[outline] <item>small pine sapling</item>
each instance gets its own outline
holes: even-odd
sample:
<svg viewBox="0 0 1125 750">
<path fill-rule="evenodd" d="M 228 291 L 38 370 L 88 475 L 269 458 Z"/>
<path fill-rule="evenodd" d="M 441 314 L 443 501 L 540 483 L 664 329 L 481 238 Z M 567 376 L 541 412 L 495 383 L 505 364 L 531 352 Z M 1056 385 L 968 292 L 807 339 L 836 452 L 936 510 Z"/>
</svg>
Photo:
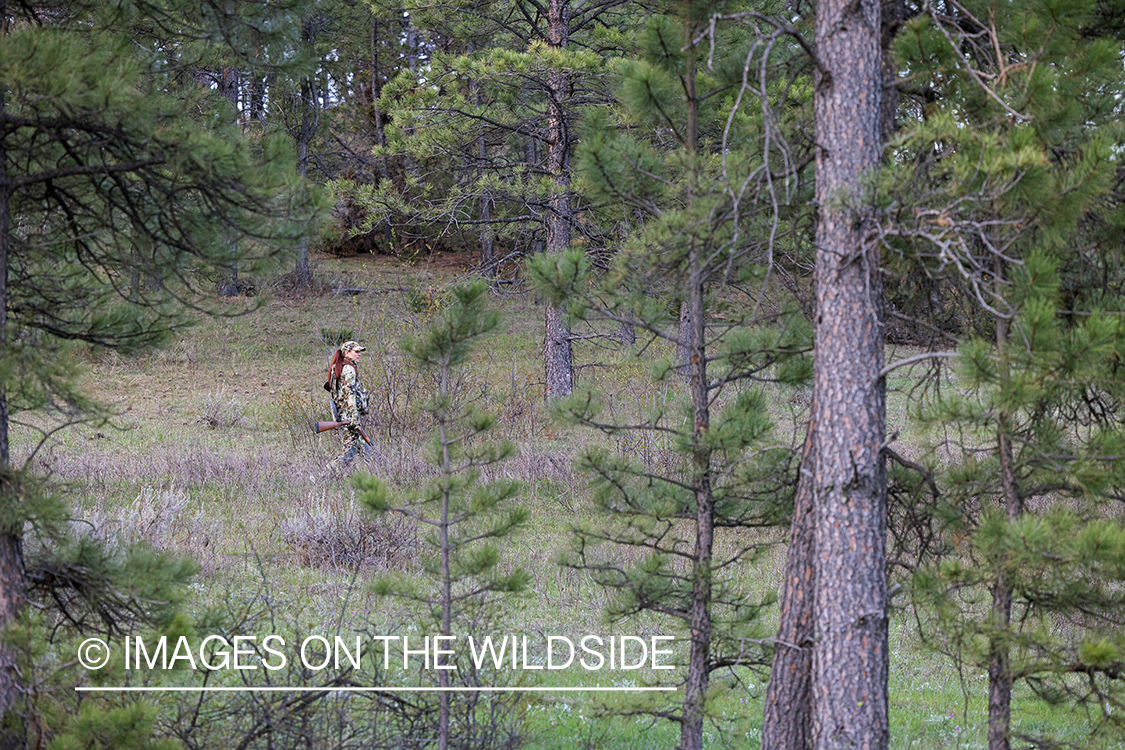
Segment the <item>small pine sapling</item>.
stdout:
<svg viewBox="0 0 1125 750">
<path fill-rule="evenodd" d="M 422 408 L 434 423 L 427 457 L 435 472 L 420 488 L 408 493 L 395 493 L 380 479 L 361 474 L 352 478 L 362 502 L 375 513 L 399 513 L 430 532 L 424 537 L 431 554 L 424 563 L 423 574 L 410 579 L 385 577 L 376 584 L 376 593 L 417 604 L 427 629 L 436 626 L 439 635 L 457 644 L 495 618 L 492 609 L 498 598 L 523 591 L 529 578 L 523 570 L 502 565 L 498 544 L 526 524 L 528 511 L 511 505 L 519 490 L 515 481 L 482 481 L 481 471 L 514 455 L 513 444 L 487 440 L 496 418 L 467 399 L 463 386 L 473 346 L 497 326 L 498 315 L 485 309 L 487 285 L 482 282 L 452 290 L 452 303 L 423 336 L 405 339 L 400 346 L 415 368 L 433 376 L 436 390 Z M 481 746 L 480 732 L 491 732 L 488 747 L 502 747 L 515 737 L 490 708 L 490 721 L 474 721 L 480 695 L 467 692 L 451 693 L 449 687 L 481 687 L 486 676 L 459 653 L 449 662 L 444 654 L 435 654 L 434 670 L 439 688 L 437 748 Z"/>
</svg>

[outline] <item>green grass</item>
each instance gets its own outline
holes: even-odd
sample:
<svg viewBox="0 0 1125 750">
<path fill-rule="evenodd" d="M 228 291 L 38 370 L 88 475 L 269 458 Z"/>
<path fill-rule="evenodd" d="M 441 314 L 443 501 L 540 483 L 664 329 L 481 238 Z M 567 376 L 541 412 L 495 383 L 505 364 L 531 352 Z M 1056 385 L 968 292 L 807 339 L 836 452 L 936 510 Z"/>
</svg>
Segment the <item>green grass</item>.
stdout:
<svg viewBox="0 0 1125 750">
<path fill-rule="evenodd" d="M 362 373 L 382 401 L 371 427 L 379 452 L 364 468 L 407 490 L 426 473 L 419 451 L 426 429 L 417 407 L 432 385 L 405 372 L 394 345 L 400 336 L 421 330 L 432 312 L 410 307 L 412 290 L 451 279 L 457 270 L 429 268 L 432 278 L 388 260 L 322 260 L 318 271 L 334 286 L 371 288 L 377 292 L 352 297 L 328 294 L 299 299 L 275 297 L 240 317 L 203 319 L 165 350 L 133 359 L 100 353 L 85 357 L 85 386 L 116 412 L 108 425 L 78 426 L 55 434 L 34 460 L 67 484 L 76 517 L 90 522 L 102 538 L 139 540 L 198 561 L 200 570 L 192 607 L 198 619 L 210 610 L 241 611 L 256 633 L 273 626 L 318 633 L 391 632 L 409 618 L 400 605 L 375 598 L 369 584 L 380 575 L 417 572 L 417 530 L 367 517 L 346 482 L 309 482 L 339 450 L 332 434 L 313 435 L 303 424 L 327 416 L 327 400 L 321 387 L 332 332 L 348 331 L 371 348 Z M 521 482 L 531 523 L 504 548 L 504 566 L 520 565 L 531 573 L 530 593 L 500 609 L 495 632 L 579 634 L 659 633 L 670 624 L 651 615 L 608 625 L 601 614 L 609 596 L 584 572 L 558 566 L 558 558 L 570 543 L 569 524 L 593 511 L 580 476 L 569 463 L 578 448 L 602 437 L 554 425 L 544 412 L 541 356 L 542 309 L 529 294 L 495 297 L 506 321 L 469 367 L 472 385 L 499 417 L 499 435 L 520 445 L 520 455 L 496 471 Z M 964 674 L 917 642 L 907 612 L 898 611 L 892 620 L 891 727 L 894 748 L 984 748 L 985 683 L 979 674 Z M 549 750 L 674 747 L 679 728 L 666 721 L 608 715 L 603 698 L 537 693 L 522 703 L 527 746 Z M 585 343 L 575 353 L 580 366 L 580 378 L 604 391 L 608 415 L 639 414 L 656 402 L 675 397 L 674 385 L 650 383 L 649 365 Z M 715 675 L 712 702 L 719 724 L 707 730 L 707 747 L 757 747 L 765 675 L 744 670 L 736 675 Z M 1049 727 L 1063 740 L 1082 745 L 1090 726 L 1084 714 L 1046 705 L 1020 692 L 1014 714 L 1016 727 Z M 776 588 L 784 555 L 784 530 L 760 533 L 762 543 L 774 543 L 760 563 L 742 570 L 746 590 L 764 593 Z M 905 427 L 911 373 L 897 369 L 890 381 L 889 432 L 902 426 L 898 444 L 907 456 L 921 452 L 921 436 Z M 770 400 L 782 442 L 797 440 L 807 405 L 806 389 L 779 389 Z M 624 437 L 607 447 L 659 460 L 667 445 Z M 582 673 L 523 675 L 550 685 L 590 683 Z M 25 458 L 38 437 L 28 429 L 13 431 L 13 456 Z M 669 348 L 657 346 L 646 357 L 669 356 Z M 173 714 L 160 702 L 165 722 Z"/>
</svg>

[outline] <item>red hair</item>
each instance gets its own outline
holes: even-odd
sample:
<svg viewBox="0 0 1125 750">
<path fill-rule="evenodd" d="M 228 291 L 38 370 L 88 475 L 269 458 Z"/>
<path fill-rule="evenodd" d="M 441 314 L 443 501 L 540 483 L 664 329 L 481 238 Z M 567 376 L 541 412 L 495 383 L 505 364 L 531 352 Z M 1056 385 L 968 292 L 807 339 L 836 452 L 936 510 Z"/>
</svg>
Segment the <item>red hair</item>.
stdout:
<svg viewBox="0 0 1125 750">
<path fill-rule="evenodd" d="M 330 375 L 329 382 L 331 386 L 335 385 L 342 373 L 342 370 L 346 362 L 342 350 L 338 348 L 333 355 L 329 367 Z"/>
</svg>

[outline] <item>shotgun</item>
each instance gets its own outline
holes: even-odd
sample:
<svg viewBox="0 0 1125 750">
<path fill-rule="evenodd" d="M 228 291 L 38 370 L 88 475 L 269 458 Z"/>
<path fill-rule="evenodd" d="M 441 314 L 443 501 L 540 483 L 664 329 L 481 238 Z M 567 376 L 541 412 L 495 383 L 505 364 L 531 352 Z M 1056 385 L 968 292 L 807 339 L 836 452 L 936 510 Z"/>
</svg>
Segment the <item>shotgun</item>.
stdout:
<svg viewBox="0 0 1125 750">
<path fill-rule="evenodd" d="M 362 427 L 349 421 L 316 421 L 314 424 L 314 432 L 318 434 L 326 431 L 335 429 L 347 425 L 353 425 L 367 445 L 372 446 L 370 438 Z"/>
</svg>

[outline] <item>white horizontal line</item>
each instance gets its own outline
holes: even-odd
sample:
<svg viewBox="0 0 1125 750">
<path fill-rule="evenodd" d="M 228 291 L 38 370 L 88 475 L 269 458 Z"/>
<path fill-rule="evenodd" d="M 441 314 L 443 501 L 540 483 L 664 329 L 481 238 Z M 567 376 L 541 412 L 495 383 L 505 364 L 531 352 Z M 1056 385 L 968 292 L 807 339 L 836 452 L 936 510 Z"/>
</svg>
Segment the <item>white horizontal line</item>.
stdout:
<svg viewBox="0 0 1125 750">
<path fill-rule="evenodd" d="M 78 692 L 269 692 L 339 693 L 406 692 L 512 692 L 665 692 L 676 691 L 677 687 L 549 687 L 545 686 L 519 687 L 487 686 L 471 687 L 462 686 L 442 688 L 438 687 L 314 687 L 284 686 L 190 687 L 143 687 L 131 686 L 109 687 L 89 687 L 82 686 L 74 688 Z"/>
</svg>

